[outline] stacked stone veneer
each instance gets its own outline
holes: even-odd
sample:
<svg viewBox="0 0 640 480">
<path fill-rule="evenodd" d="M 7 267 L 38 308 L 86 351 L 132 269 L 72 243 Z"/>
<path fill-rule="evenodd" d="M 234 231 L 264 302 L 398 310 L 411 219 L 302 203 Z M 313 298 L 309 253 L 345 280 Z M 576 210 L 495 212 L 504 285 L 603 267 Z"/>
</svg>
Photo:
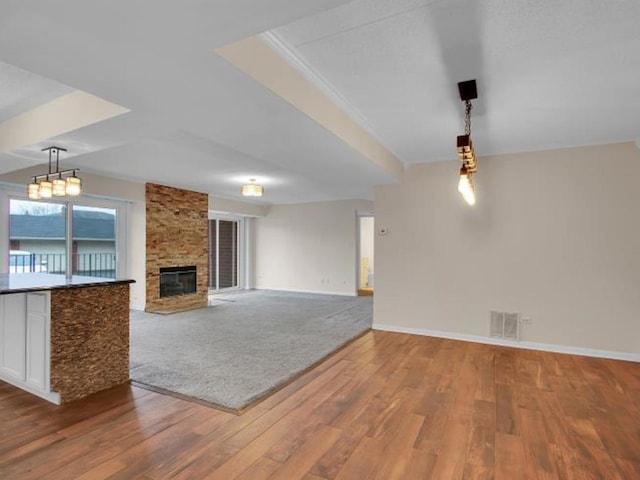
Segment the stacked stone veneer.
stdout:
<svg viewBox="0 0 640 480">
<path fill-rule="evenodd" d="M 203 307 L 207 307 L 208 291 L 208 195 L 192 191 L 148 183 L 146 187 L 146 310 L 152 312 L 168 313 Z M 160 268 L 192 265 L 197 266 L 197 284 L 196 293 L 170 297 L 160 298 L 159 293 Z"/>
<path fill-rule="evenodd" d="M 129 284 L 116 284 L 114 285 L 53 290 L 51 294 L 51 325 L 50 382 L 51 390 L 60 394 L 62 403 L 67 403 L 84 397 L 96 392 L 127 382 L 129 378 Z"/>
</svg>

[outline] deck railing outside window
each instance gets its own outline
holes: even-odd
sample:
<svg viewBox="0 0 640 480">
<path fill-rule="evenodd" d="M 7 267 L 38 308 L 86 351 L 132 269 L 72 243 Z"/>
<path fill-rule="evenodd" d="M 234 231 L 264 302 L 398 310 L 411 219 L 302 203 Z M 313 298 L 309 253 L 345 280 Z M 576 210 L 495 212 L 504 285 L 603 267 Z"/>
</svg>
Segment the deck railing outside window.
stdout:
<svg viewBox="0 0 640 480">
<path fill-rule="evenodd" d="M 66 254 L 42 253 L 21 253 L 19 254 L 10 254 L 9 263 L 9 273 L 34 273 L 45 272 L 55 274 L 60 274 L 66 271 Z M 116 262 L 116 255 L 113 253 L 82 253 L 73 255 L 73 274 L 77 275 L 107 278 L 115 278 Z"/>
</svg>

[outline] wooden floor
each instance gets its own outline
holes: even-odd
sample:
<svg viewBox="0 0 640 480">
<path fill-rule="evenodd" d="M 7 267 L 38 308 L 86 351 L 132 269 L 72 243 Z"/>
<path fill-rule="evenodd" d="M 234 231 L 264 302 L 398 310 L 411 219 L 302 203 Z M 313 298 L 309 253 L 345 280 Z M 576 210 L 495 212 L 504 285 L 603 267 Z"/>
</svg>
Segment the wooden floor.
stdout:
<svg viewBox="0 0 640 480">
<path fill-rule="evenodd" d="M 512 349 L 386 332 L 369 332 L 287 387 L 240 416 L 126 385 L 62 407 L 56 407 L 0 382 L 0 478 L 5 479 L 222 479 L 410 479 L 625 479 L 640 479 L 640 364 Z"/>
</svg>

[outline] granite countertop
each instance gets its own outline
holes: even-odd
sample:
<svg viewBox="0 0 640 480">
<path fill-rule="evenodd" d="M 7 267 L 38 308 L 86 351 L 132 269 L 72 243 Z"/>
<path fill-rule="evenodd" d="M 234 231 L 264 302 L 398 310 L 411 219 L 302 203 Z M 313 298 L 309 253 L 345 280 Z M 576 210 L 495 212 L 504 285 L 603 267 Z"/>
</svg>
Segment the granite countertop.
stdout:
<svg viewBox="0 0 640 480">
<path fill-rule="evenodd" d="M 95 286 L 100 286 L 135 283 L 135 281 L 130 279 L 113 279 L 96 277 L 78 276 L 67 277 L 62 275 L 43 273 L 26 273 L 24 274 L 0 274 L 0 294 L 5 294 L 35 291 L 50 290 L 70 288 L 79 288 Z"/>
</svg>

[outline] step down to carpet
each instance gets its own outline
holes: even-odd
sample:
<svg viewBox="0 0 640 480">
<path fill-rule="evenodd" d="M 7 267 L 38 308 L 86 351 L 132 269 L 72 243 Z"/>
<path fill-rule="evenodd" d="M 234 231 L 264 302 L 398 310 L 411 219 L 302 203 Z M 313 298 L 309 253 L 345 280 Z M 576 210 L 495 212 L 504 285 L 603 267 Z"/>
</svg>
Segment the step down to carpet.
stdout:
<svg viewBox="0 0 640 480">
<path fill-rule="evenodd" d="M 260 290 L 234 295 L 235 302 L 222 302 L 215 306 L 167 316 L 136 312 L 131 314 L 131 380 L 236 411 L 241 410 L 283 385 L 345 344 L 371 328 L 373 303 L 370 298 L 269 291 Z"/>
</svg>

